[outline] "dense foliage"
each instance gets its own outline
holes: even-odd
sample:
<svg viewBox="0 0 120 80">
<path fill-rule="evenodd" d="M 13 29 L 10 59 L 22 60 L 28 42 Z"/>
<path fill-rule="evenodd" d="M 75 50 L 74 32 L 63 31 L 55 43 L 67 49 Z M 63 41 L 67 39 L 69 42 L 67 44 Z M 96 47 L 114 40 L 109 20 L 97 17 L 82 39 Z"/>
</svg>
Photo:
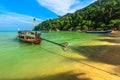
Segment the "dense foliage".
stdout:
<svg viewBox="0 0 120 80">
<path fill-rule="evenodd" d="M 37 26 L 36 25 L 35 30 L 40 30 L 38 29 L 42 30 L 46 29 L 47 30 L 103 30 L 114 29 L 112 28 L 116 29 L 120 29 L 120 5 L 119 7 L 120 3 L 120 0 L 99 0 L 90 5 L 84 8 L 79 10 L 74 13 L 69 13 L 63 16 L 60 16 L 59 18 L 47 20 L 41 23 Z"/>
</svg>

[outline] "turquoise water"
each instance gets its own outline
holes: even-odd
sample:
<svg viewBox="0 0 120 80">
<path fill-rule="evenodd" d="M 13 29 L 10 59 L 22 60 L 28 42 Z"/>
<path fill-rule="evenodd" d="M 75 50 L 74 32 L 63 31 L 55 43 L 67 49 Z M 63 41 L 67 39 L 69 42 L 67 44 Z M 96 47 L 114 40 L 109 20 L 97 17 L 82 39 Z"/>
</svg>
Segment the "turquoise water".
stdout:
<svg viewBox="0 0 120 80">
<path fill-rule="evenodd" d="M 15 79 L 32 78 L 37 76 L 37 77 L 45 75 L 53 74 L 57 73 L 62 70 L 67 70 L 72 68 L 73 62 L 68 60 L 70 58 L 73 56 L 74 56 L 74 50 L 73 52 L 70 48 L 70 46 L 81 45 L 88 43 L 96 38 L 98 38 L 98 35 L 89 34 L 74 32 L 58 32 L 42 33 L 42 38 L 43 38 L 54 41 L 59 43 L 68 42 L 69 44 L 69 46 L 67 51 L 63 51 L 61 47 L 51 43 L 44 41 L 42 41 L 41 45 L 32 44 L 30 43 L 26 43 L 19 41 L 16 36 L 17 36 L 17 32 L 0 32 L 0 79 Z M 70 66 L 69 67 L 69 68 L 66 67 Z"/>
</svg>

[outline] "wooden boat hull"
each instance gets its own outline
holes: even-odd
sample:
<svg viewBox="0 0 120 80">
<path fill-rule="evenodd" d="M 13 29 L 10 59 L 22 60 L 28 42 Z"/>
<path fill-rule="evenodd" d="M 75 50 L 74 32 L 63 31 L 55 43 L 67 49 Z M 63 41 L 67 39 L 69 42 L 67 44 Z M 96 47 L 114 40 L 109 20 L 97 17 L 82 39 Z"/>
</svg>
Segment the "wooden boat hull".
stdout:
<svg viewBox="0 0 120 80">
<path fill-rule="evenodd" d="M 98 34 L 107 34 L 113 32 L 110 30 L 106 31 L 88 31 L 85 33 L 89 33 Z"/>
<path fill-rule="evenodd" d="M 20 40 L 24 42 L 28 42 L 31 43 L 40 44 L 41 42 L 40 38 L 39 40 L 31 39 L 26 39 L 26 40 L 22 38 L 19 37 L 19 41 Z"/>
<path fill-rule="evenodd" d="M 31 43 L 40 44 L 41 42 L 40 36 L 37 32 L 33 31 L 19 31 L 18 34 L 19 41 L 20 40 L 24 42 L 27 42 Z"/>
</svg>

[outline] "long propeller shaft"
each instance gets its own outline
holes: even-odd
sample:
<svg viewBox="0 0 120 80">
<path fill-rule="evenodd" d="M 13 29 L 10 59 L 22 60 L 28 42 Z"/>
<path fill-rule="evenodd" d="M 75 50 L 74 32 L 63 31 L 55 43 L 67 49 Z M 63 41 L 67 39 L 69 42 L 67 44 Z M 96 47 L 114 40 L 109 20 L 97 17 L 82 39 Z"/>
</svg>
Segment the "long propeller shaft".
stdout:
<svg viewBox="0 0 120 80">
<path fill-rule="evenodd" d="M 68 44 L 67 42 L 63 43 L 59 43 L 52 41 L 42 38 L 39 39 L 44 40 L 51 43 L 61 46 L 63 49 L 67 48 Z"/>
</svg>

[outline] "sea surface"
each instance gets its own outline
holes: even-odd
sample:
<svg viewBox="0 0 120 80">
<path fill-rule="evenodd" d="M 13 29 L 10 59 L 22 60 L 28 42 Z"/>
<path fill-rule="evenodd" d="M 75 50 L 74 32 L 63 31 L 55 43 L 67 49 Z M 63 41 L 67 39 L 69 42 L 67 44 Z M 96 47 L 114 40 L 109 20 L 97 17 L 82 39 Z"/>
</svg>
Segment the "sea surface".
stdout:
<svg viewBox="0 0 120 80">
<path fill-rule="evenodd" d="M 77 56 L 78 56 L 76 52 L 71 49 L 72 46 L 76 47 L 80 45 L 84 45 L 93 44 L 95 39 L 100 37 L 99 36 L 99 35 L 94 34 L 90 34 L 75 32 L 54 32 L 42 33 L 41 37 L 55 42 L 60 43 L 68 42 L 69 44 L 69 45 L 65 52 L 60 46 L 44 41 L 39 45 L 34 44 L 30 43 L 26 43 L 19 41 L 19 39 L 17 37 L 17 32 L 0 32 L 0 80 L 4 79 L 35 79 L 40 77 L 40 78 L 44 76 L 56 74 L 64 71 L 68 71 L 74 68 L 73 66 L 74 62 L 72 60 Z M 85 58 L 85 57 L 80 56 L 80 57 Z"/>
</svg>

